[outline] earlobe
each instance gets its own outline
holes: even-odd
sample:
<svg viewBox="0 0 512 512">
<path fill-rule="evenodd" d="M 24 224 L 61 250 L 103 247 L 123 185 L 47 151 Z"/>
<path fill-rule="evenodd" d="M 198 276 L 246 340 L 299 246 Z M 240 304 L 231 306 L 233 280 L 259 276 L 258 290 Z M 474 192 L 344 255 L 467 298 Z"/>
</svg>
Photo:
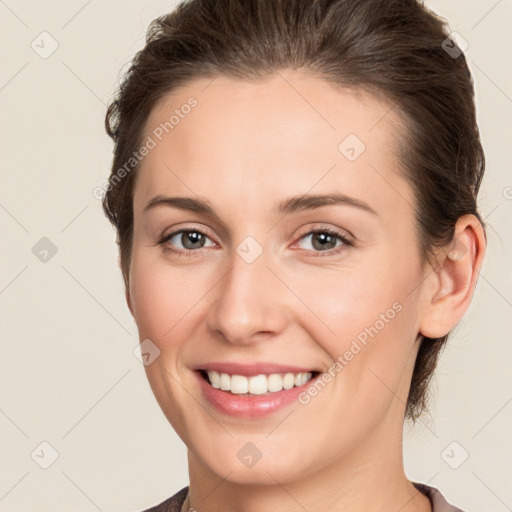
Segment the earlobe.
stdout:
<svg viewBox="0 0 512 512">
<path fill-rule="evenodd" d="M 429 276 L 433 282 L 426 300 L 425 309 L 420 326 L 420 333 L 429 338 L 438 338 L 447 334 L 460 320 L 470 305 L 485 252 L 485 235 L 483 227 L 479 221 L 474 215 L 469 214 L 459 218 L 455 227 L 454 237 L 452 245 L 440 253 L 438 260 L 440 266 Z"/>
</svg>

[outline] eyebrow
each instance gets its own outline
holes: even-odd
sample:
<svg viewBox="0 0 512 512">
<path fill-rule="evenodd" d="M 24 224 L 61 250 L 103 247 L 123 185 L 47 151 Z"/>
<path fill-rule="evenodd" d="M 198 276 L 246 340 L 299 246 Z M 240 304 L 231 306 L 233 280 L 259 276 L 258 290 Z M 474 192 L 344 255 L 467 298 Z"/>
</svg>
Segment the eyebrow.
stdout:
<svg viewBox="0 0 512 512">
<path fill-rule="evenodd" d="M 355 207 L 372 214 L 378 216 L 377 212 L 362 200 L 342 194 L 318 194 L 314 195 L 300 195 L 294 196 L 280 202 L 277 207 L 277 213 L 283 215 L 299 211 L 316 209 L 324 206 L 337 205 L 345 205 Z M 220 220 L 209 202 L 195 198 L 179 196 L 175 197 L 169 197 L 157 195 L 148 202 L 142 211 L 145 212 L 160 206 L 173 207 L 206 215 Z"/>
</svg>

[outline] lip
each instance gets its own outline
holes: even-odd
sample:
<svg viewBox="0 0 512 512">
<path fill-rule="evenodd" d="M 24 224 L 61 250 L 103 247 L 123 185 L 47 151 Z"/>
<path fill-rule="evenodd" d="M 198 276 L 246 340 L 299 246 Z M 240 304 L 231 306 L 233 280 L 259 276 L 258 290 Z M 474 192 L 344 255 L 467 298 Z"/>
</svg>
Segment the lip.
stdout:
<svg viewBox="0 0 512 512">
<path fill-rule="evenodd" d="M 229 392 L 214 388 L 207 381 L 199 369 L 194 373 L 198 381 L 199 386 L 204 397 L 218 411 L 223 414 L 234 417 L 254 419 L 259 418 L 263 418 L 273 414 L 298 400 L 298 396 L 320 377 L 321 373 L 319 373 L 304 384 L 287 390 L 260 395 L 237 395 Z M 260 371 L 256 373 L 249 366 L 244 366 L 245 371 L 252 373 L 233 373 L 237 375 L 256 375 L 267 372 Z M 281 373 L 281 371 L 275 371 L 275 364 L 270 373 Z M 213 370 L 213 366 L 208 368 Z M 237 372 L 241 369 L 237 367 Z M 262 365 L 257 367 L 261 369 Z"/>
<path fill-rule="evenodd" d="M 213 362 L 211 363 L 205 363 L 200 365 L 196 365 L 192 370 L 216 371 L 220 373 L 226 373 L 231 375 L 254 376 L 264 374 L 270 375 L 276 373 L 294 373 L 317 372 L 321 370 L 317 369 L 267 362 L 242 364 L 233 362 Z"/>
</svg>

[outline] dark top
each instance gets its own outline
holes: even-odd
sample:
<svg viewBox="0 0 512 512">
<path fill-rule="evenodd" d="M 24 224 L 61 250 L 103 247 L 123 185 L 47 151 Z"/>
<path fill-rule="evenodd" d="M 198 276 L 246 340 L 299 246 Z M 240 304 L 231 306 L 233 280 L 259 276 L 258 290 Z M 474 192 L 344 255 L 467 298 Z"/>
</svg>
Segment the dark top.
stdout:
<svg viewBox="0 0 512 512">
<path fill-rule="evenodd" d="M 431 503 L 432 508 L 432 512 L 463 512 L 462 510 L 448 503 L 441 493 L 438 489 L 425 484 L 413 482 L 413 484 L 417 489 L 428 497 Z M 180 512 L 188 493 L 188 486 L 158 505 L 143 511 L 144 512 Z"/>
</svg>

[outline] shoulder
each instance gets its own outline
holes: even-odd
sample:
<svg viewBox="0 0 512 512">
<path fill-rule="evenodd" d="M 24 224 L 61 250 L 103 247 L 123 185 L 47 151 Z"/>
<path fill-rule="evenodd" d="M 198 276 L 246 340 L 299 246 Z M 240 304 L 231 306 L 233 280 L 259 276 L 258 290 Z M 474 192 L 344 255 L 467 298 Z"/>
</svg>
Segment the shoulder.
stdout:
<svg viewBox="0 0 512 512">
<path fill-rule="evenodd" d="M 429 486 L 425 484 L 421 483 L 412 482 L 415 487 L 421 492 L 427 496 L 430 500 L 432 505 L 432 512 L 463 512 L 462 510 L 448 503 L 440 491 L 436 488 Z"/>
<path fill-rule="evenodd" d="M 145 510 L 141 512 L 180 512 L 183 504 L 186 498 L 188 491 L 188 486 L 187 486 L 163 502 L 149 509 Z"/>
<path fill-rule="evenodd" d="M 463 512 L 462 510 L 448 503 L 440 491 L 436 488 L 420 483 L 413 482 L 413 485 L 430 499 L 432 506 L 432 512 Z M 187 486 L 174 495 L 167 499 L 163 502 L 149 509 L 142 511 L 143 512 L 180 512 L 188 492 L 188 486 Z"/>
</svg>

